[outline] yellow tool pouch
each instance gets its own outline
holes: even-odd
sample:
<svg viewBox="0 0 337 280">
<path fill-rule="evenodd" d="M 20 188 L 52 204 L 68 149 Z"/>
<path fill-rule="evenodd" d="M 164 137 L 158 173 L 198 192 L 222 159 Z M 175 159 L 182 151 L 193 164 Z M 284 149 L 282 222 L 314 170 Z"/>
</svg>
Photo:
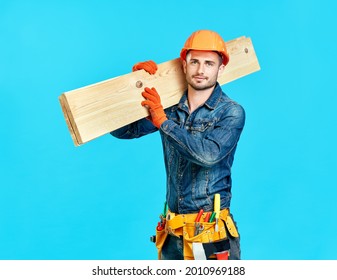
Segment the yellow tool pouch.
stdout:
<svg viewBox="0 0 337 280">
<path fill-rule="evenodd" d="M 158 259 L 161 259 L 161 254 L 162 248 L 167 237 L 168 233 L 166 230 L 160 230 L 156 229 L 156 235 L 155 244 L 157 248 L 158 252 Z"/>
<path fill-rule="evenodd" d="M 161 256 L 161 249 L 168 234 L 174 235 L 178 237 L 183 236 L 184 254 L 184 260 L 194 260 L 193 243 L 209 243 L 227 239 L 227 231 L 233 237 L 238 237 L 239 235 L 228 209 L 224 209 L 220 212 L 220 216 L 218 222 L 218 231 L 215 231 L 215 222 L 201 222 L 205 217 L 206 213 L 203 214 L 200 224 L 203 229 L 195 236 L 196 223 L 195 222 L 197 214 L 179 214 L 179 215 L 169 212 L 168 213 L 166 221 L 165 230 L 156 231 L 156 246 L 158 250 L 158 260 Z"/>
</svg>

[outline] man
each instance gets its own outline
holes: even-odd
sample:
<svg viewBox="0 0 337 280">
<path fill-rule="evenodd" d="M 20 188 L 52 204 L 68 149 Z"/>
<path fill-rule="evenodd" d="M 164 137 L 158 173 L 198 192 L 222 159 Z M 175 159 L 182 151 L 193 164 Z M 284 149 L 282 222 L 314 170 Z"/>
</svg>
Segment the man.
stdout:
<svg viewBox="0 0 337 280">
<path fill-rule="evenodd" d="M 159 130 L 162 140 L 167 178 L 167 190 L 166 199 L 169 211 L 167 217 L 161 217 L 162 221 L 157 228 L 157 239 L 156 243 L 160 259 L 228 259 L 240 259 L 240 248 L 239 235 L 229 210 L 231 198 L 231 169 L 237 144 L 244 126 L 245 118 L 244 109 L 225 94 L 217 82 L 217 78 L 224 70 L 229 60 L 225 43 L 218 33 L 207 30 L 200 30 L 193 33 L 187 40 L 180 55 L 188 87 L 178 104 L 164 110 L 161 104 L 160 97 L 155 88 L 145 88 L 142 94 L 145 99 L 141 105 L 146 107 L 149 111 L 150 116 L 112 132 L 113 136 L 124 139 L 136 138 Z M 152 74 L 156 72 L 156 65 L 152 60 L 134 65 L 133 70 L 143 69 Z M 219 194 L 221 211 L 214 222 L 209 219 L 210 214 L 215 211 L 215 194 Z M 196 217 L 199 212 L 202 218 Z M 227 256 L 223 257 L 226 251 Z"/>
</svg>

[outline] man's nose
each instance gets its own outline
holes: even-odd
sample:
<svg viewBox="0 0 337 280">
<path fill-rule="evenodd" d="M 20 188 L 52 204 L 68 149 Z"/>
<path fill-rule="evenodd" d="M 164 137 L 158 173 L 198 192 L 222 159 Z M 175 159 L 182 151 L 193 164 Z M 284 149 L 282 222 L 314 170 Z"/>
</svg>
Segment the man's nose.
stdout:
<svg viewBox="0 0 337 280">
<path fill-rule="evenodd" d="M 204 74 L 204 64 L 202 63 L 200 63 L 198 68 L 197 71 L 198 69 L 198 74 Z"/>
</svg>

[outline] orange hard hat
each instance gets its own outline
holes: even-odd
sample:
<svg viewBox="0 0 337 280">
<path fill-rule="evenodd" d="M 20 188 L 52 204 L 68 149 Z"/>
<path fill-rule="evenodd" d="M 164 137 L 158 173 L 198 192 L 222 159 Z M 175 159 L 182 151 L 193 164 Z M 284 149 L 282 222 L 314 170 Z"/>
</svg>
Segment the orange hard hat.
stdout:
<svg viewBox="0 0 337 280">
<path fill-rule="evenodd" d="M 190 36 L 186 41 L 184 46 L 181 51 L 180 54 L 181 59 L 186 60 L 186 55 L 189 50 L 215 51 L 221 55 L 224 66 L 229 62 L 229 56 L 227 52 L 226 45 L 224 41 L 219 34 L 213 31 L 207 30 L 200 30 L 193 32 Z"/>
</svg>

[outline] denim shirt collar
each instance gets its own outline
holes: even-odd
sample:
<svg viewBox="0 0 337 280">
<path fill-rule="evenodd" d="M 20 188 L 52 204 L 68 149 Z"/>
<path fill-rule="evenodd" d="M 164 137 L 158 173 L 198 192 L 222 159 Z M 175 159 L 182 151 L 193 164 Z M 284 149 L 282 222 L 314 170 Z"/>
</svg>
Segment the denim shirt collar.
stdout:
<svg viewBox="0 0 337 280">
<path fill-rule="evenodd" d="M 217 82 L 215 87 L 211 95 L 205 103 L 204 105 L 210 109 L 211 110 L 215 109 L 220 100 L 222 95 L 222 91 L 221 87 L 218 82 Z M 187 90 L 186 90 L 183 95 L 179 102 L 178 106 L 179 108 L 188 112 L 187 99 Z"/>
</svg>

